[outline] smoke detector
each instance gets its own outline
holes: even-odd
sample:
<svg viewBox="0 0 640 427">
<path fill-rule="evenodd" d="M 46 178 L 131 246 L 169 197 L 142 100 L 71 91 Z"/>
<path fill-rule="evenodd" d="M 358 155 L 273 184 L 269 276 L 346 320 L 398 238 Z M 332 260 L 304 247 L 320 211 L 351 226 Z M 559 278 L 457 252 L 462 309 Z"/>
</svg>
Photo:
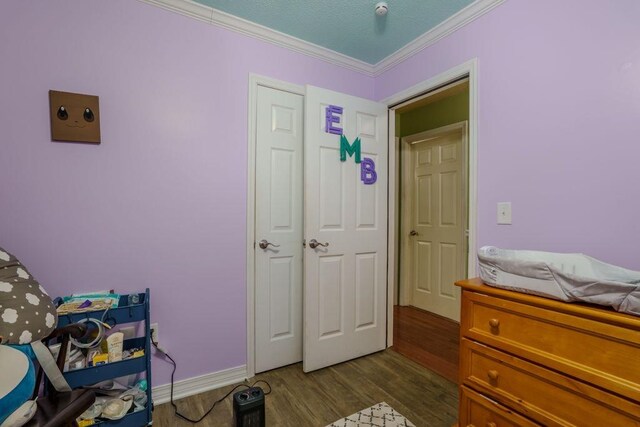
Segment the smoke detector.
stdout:
<svg viewBox="0 0 640 427">
<path fill-rule="evenodd" d="M 388 10 L 388 4 L 385 2 L 378 2 L 375 6 L 375 13 L 379 16 L 383 16 L 387 14 Z"/>
</svg>

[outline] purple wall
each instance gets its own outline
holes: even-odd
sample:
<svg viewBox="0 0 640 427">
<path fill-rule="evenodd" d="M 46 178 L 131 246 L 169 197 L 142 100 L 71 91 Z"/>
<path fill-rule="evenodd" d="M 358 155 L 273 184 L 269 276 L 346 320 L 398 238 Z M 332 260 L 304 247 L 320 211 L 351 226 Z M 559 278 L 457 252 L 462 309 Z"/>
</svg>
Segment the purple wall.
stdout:
<svg viewBox="0 0 640 427">
<path fill-rule="evenodd" d="M 178 362 L 180 379 L 242 365 L 246 361 L 245 278 L 247 126 L 248 73 L 252 72 L 300 84 L 308 83 L 372 99 L 373 79 L 287 50 L 131 0 L 105 1 L 25 2 L 14 0 L 0 4 L 0 173 L 0 245 L 16 254 L 53 295 L 112 287 L 122 291 L 152 288 L 152 320 L 160 323 L 160 339 Z M 50 142 L 47 90 L 51 89 L 100 95 L 102 142 L 99 146 Z M 169 364 L 154 360 L 155 386 L 169 382 Z"/>
<path fill-rule="evenodd" d="M 478 177 L 479 244 L 556 251 L 579 251 L 622 266 L 640 270 L 638 243 L 640 236 L 638 173 L 640 161 L 640 5 L 636 0 L 602 1 L 567 0 L 559 2 L 552 0 L 522 1 L 510 0 L 474 22 L 394 68 L 376 79 L 376 99 L 382 99 L 472 58 L 478 57 L 479 76 Z M 500 201 L 511 201 L 513 205 L 513 226 L 496 226 L 496 203 Z"/>
<path fill-rule="evenodd" d="M 0 245 L 17 254 L 52 294 L 113 287 L 120 290 L 152 288 L 152 319 L 160 323 L 161 341 L 179 362 L 179 379 L 245 364 L 245 242 L 248 72 L 252 72 L 300 84 L 308 83 L 368 98 L 381 99 L 476 56 L 479 62 L 479 244 L 561 251 L 581 251 L 624 266 L 640 269 L 636 240 L 640 234 L 640 200 L 636 186 L 640 146 L 636 140 L 640 130 L 640 4 L 633 0 L 619 0 L 614 8 L 601 1 L 511 1 L 375 79 L 135 1 L 69 2 L 2 2 L 0 10 Z M 47 90 L 51 89 L 100 95 L 103 144 L 98 146 L 50 142 Z M 513 201 L 513 226 L 495 226 L 497 201 Z M 154 360 L 155 385 L 168 383 L 169 365 Z"/>
</svg>

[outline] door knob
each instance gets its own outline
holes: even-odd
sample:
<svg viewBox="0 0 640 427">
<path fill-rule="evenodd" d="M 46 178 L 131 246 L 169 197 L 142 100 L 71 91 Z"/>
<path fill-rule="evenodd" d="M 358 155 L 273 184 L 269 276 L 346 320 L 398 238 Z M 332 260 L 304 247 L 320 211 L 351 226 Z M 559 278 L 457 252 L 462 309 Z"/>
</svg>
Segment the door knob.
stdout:
<svg viewBox="0 0 640 427">
<path fill-rule="evenodd" d="M 271 243 L 264 239 L 259 242 L 259 247 L 262 249 L 267 249 L 269 245 L 270 246 L 276 247 L 280 247 L 280 245 L 278 245 Z"/>
<path fill-rule="evenodd" d="M 409 236 L 417 236 L 419 233 L 417 231 L 413 230 L 411 230 L 409 234 L 411 235 Z"/>
<path fill-rule="evenodd" d="M 309 246 L 313 249 L 317 248 L 318 246 L 327 247 L 329 246 L 329 242 L 323 243 L 318 242 L 316 239 L 311 239 L 309 242 Z"/>
</svg>

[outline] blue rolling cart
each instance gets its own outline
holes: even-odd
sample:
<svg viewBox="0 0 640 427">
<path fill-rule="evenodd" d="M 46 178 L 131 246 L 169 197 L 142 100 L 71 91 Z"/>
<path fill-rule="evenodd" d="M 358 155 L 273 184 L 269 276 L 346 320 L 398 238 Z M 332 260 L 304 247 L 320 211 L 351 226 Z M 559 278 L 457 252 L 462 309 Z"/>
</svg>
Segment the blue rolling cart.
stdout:
<svg viewBox="0 0 640 427">
<path fill-rule="evenodd" d="M 112 326 L 144 321 L 144 336 L 125 340 L 123 344 L 123 349 L 144 348 L 144 356 L 112 363 L 65 372 L 64 376 L 72 389 L 93 384 L 102 381 L 144 372 L 147 383 L 147 404 L 145 409 L 131 413 L 119 420 L 109 420 L 99 421 L 96 425 L 132 427 L 151 425 L 153 404 L 152 400 L 150 324 L 150 309 L 149 302 L 150 292 L 148 287 L 145 292 L 138 294 L 138 303 L 129 305 L 129 295 L 121 295 L 118 308 L 110 308 L 104 317 L 104 322 Z M 71 323 L 75 323 L 86 318 L 102 319 L 106 311 L 102 310 L 81 313 L 60 315 L 58 321 L 58 326 L 64 326 Z"/>
</svg>

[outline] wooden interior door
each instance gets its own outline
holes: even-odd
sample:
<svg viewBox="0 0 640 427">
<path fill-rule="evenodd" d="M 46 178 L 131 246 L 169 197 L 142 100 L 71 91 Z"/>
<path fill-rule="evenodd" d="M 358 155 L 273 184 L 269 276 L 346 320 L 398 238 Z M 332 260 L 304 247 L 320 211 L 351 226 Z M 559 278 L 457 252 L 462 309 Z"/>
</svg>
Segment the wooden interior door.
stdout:
<svg viewBox="0 0 640 427">
<path fill-rule="evenodd" d="M 460 291 L 453 282 L 465 278 L 467 254 L 467 168 L 466 153 L 467 127 L 465 122 L 403 138 L 403 167 L 402 209 L 408 213 L 403 216 L 402 236 L 404 252 L 402 267 L 402 282 L 407 289 L 409 304 L 459 322 L 460 312 Z"/>
</svg>

